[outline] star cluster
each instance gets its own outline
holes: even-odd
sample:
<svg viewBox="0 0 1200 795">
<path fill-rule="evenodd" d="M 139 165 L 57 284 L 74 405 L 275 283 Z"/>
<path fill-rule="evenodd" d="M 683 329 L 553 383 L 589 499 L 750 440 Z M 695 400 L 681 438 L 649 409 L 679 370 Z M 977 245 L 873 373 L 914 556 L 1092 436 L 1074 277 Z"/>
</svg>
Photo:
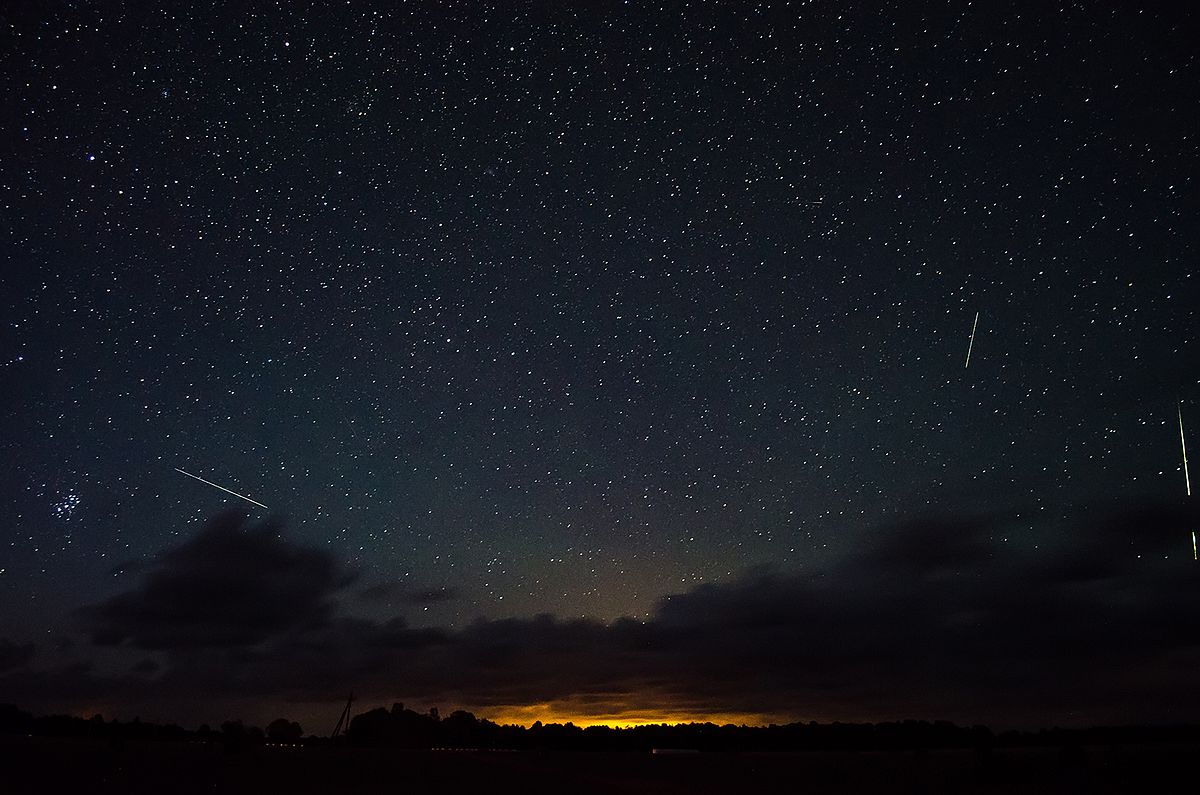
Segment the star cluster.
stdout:
<svg viewBox="0 0 1200 795">
<path fill-rule="evenodd" d="M 51 511 L 54 517 L 68 523 L 73 518 L 76 511 L 80 506 L 81 502 L 79 495 L 73 492 L 69 492 L 61 497 L 52 507 Z"/>
</svg>

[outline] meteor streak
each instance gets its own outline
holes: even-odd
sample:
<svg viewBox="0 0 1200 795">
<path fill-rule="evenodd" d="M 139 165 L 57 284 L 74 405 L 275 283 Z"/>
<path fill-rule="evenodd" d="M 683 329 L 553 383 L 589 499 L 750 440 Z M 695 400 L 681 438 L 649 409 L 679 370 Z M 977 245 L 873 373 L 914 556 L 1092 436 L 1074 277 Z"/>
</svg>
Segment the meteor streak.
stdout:
<svg viewBox="0 0 1200 795">
<path fill-rule="evenodd" d="M 970 337 L 969 345 L 964 368 L 965 370 L 969 365 L 974 340 L 979 317 L 979 313 L 977 310 L 975 317 Z"/>
<path fill-rule="evenodd" d="M 1182 452 L 1183 466 L 1185 476 L 1186 490 L 1187 496 L 1191 496 L 1190 481 L 1190 477 L 1188 469 L 1188 464 L 1182 419 L 1181 406 L 1181 401 L 1177 406 L 1179 428 Z"/>
<path fill-rule="evenodd" d="M 1185 475 L 1186 492 L 1187 496 L 1191 497 L 1190 478 L 1182 419 L 1181 400 L 1177 404 L 1177 411 L 1184 471 Z M 1200 560 L 1197 553 L 1197 543 L 1196 530 L 1191 531 L 1194 560 Z"/>
<path fill-rule="evenodd" d="M 226 492 L 262 508 L 269 510 L 268 506 L 263 504 L 220 485 L 207 480 L 178 468 L 174 468 L 175 471 L 206 484 Z"/>
</svg>

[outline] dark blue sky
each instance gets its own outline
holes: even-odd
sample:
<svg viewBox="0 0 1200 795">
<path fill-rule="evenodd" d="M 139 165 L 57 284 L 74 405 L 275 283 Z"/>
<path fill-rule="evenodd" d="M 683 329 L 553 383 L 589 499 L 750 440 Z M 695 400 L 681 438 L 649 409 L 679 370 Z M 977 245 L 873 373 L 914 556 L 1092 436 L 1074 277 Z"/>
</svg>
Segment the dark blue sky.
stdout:
<svg viewBox="0 0 1200 795">
<path fill-rule="evenodd" d="M 86 2 L 17 4 L 0 13 L 4 142 L 0 162 L 0 501 L 5 519 L 0 557 L 0 633 L 52 668 L 66 638 L 87 646 L 73 609 L 134 589 L 146 570 L 225 507 L 256 508 L 173 471 L 181 468 L 270 505 L 290 542 L 326 551 L 376 597 L 339 602 L 346 615 L 457 630 L 478 617 L 652 617 L 659 598 L 761 569 L 817 579 L 884 545 L 896 526 L 933 517 L 988 517 L 982 553 L 1036 561 L 1069 545 L 1079 512 L 1112 501 L 1177 504 L 1185 491 L 1175 407 L 1198 428 L 1197 20 L 1157 4 L 759 4 L 357 3 L 339 6 L 202 4 L 194 9 Z M 1108 547 L 1115 560 L 1136 560 L 1149 531 L 1135 524 Z M 1160 551 L 1181 567 L 1193 562 L 1183 526 Z M 981 313 L 969 369 L 963 366 L 974 314 Z"/>
</svg>

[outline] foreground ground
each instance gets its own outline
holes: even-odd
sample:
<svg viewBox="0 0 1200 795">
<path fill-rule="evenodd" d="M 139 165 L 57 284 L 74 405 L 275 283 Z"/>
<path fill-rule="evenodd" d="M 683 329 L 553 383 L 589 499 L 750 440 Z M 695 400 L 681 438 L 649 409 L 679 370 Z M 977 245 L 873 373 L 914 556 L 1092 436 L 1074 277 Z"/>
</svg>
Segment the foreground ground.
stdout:
<svg viewBox="0 0 1200 795">
<path fill-rule="evenodd" d="M 987 753 L 974 751 L 651 754 L 590 752 L 435 752 L 323 747 L 259 747 L 230 752 L 217 745 L 190 743 L 131 743 L 118 747 L 105 742 L 0 736 L 0 791 L 15 795 L 68 792 L 107 793 L 277 793 L 287 795 L 306 793 L 442 792 L 669 793 L 728 792 L 750 786 L 766 791 L 923 793 L 928 792 L 1157 792 L 1195 792 L 1193 769 L 1200 747 L 1175 745 L 1080 748 L 997 749 Z"/>
</svg>

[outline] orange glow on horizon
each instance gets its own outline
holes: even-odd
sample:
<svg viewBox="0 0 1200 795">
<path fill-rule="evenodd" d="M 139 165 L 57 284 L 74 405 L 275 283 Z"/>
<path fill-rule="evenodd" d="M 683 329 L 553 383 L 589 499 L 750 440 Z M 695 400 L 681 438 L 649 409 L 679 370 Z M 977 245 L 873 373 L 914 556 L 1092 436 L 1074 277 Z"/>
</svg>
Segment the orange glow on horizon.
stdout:
<svg viewBox="0 0 1200 795">
<path fill-rule="evenodd" d="M 614 706 L 608 710 L 596 709 L 586 711 L 569 704 L 541 703 L 528 705 L 510 705 L 480 709 L 475 714 L 499 724 L 514 724 L 528 727 L 539 720 L 543 724 L 562 724 L 571 723 L 578 727 L 607 726 L 614 728 L 627 728 L 644 725 L 702 723 L 764 726 L 773 723 L 791 723 L 797 718 L 754 713 L 728 712 L 691 712 L 674 709 L 631 708 L 627 709 Z"/>
</svg>

